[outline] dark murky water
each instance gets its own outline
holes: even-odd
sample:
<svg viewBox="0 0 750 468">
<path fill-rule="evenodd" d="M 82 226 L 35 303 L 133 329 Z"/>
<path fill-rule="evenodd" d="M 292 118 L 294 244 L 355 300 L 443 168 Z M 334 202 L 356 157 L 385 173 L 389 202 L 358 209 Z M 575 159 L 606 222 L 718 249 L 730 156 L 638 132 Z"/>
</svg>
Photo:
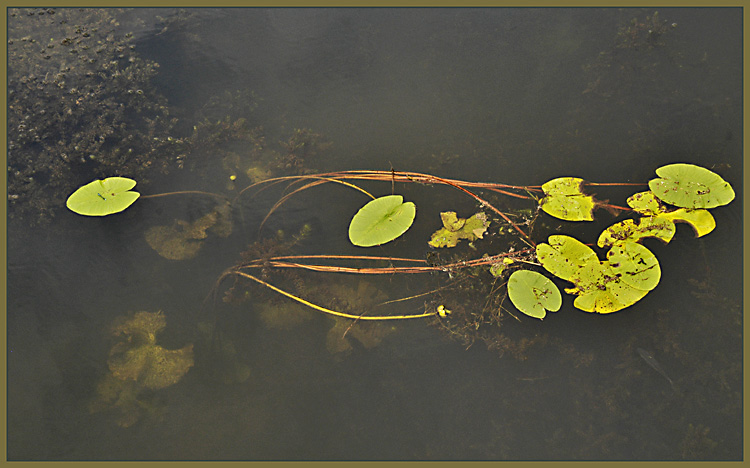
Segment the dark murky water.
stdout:
<svg viewBox="0 0 750 468">
<path fill-rule="evenodd" d="M 637 26 L 655 13 L 647 9 L 265 9 L 135 10 L 122 15 L 122 28 L 134 27 L 138 53 L 161 64 L 155 82 L 189 133 L 191 119 L 213 95 L 251 90 L 258 101 L 248 120 L 263 127 L 268 142 L 284 141 L 298 127 L 325 135 L 334 144 L 309 164 L 319 171 L 366 169 L 418 171 L 456 179 L 537 185 L 559 176 L 577 176 L 593 182 L 646 182 L 664 163 L 687 162 L 713 168 L 732 184 L 738 195 L 731 205 L 713 210 L 717 226 L 712 234 L 697 240 L 685 224 L 668 246 L 647 242 L 661 261 L 662 283 L 644 299 L 621 313 L 599 316 L 575 310 L 566 294 L 562 310 L 541 322 L 526 318 L 512 339 L 545 335 L 560 345 L 530 347 L 523 361 L 488 349 L 480 341 L 467 349 L 424 321 L 395 322 L 390 333 L 372 348 L 356 343 L 349 355 L 332 354 L 326 338 L 332 321 L 320 314 L 297 326 L 276 329 L 259 319 L 257 300 L 236 304 L 207 300 L 218 277 L 258 235 L 258 223 L 280 195 L 279 191 L 244 199 L 235 213 L 235 228 L 228 238 L 210 237 L 194 259 L 181 261 L 163 259 L 143 240 L 146 229 L 178 218 L 195 220 L 213 206 L 201 197 L 140 200 L 123 214 L 97 219 L 61 212 L 51 224 L 32 228 L 13 220 L 8 229 L 8 455 L 9 459 L 380 460 L 742 459 L 742 18 L 740 9 L 662 9 L 657 16 L 668 25 L 657 35 Z M 89 412 L 113 342 L 106 330 L 116 317 L 140 310 L 165 312 L 167 325 L 157 342 L 170 350 L 195 342 L 195 365 L 177 385 L 143 393 L 137 421 L 125 428 L 117 411 Z M 367 200 L 342 187 L 324 187 L 299 196 L 272 217 L 263 235 L 282 229 L 290 233 L 310 222 L 314 233 L 300 248 L 307 254 L 362 254 L 345 238 L 349 218 Z M 404 184 L 396 188 L 419 206 L 418 222 L 403 240 L 379 252 L 423 259 L 440 210 L 475 210 L 474 201 L 451 189 Z M 142 188 L 143 194 L 195 188 L 234 194 L 249 181 L 240 172 L 234 192 L 226 188 L 231 170 L 211 155 L 195 155 L 192 166 Z M 394 298 L 415 294 L 443 279 L 367 279 Z M 613 217 L 601 209 L 594 227 L 549 222 L 591 242 Z M 601 189 L 596 196 L 622 206 L 631 189 Z M 637 347 L 650 352 L 678 390 L 640 358 Z M 226 348 L 213 354 L 204 332 L 209 323 Z M 390 182 L 363 184 L 379 195 L 390 193 Z M 419 313 L 422 303 L 401 308 L 401 314 Z M 564 350 L 574 349 L 590 360 L 571 359 Z M 345 283 L 351 279 L 332 274 L 323 281 Z M 313 285 L 321 277 L 303 276 Z"/>
</svg>

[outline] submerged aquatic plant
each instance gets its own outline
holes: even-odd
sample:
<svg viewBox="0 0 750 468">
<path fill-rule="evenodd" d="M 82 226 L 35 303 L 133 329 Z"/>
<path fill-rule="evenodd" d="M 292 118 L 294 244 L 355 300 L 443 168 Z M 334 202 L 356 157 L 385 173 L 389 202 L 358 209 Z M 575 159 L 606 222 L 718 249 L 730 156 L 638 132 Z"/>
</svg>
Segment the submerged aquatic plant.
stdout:
<svg viewBox="0 0 750 468">
<path fill-rule="evenodd" d="M 127 316 L 117 317 L 110 330 L 111 334 L 119 340 L 110 349 L 107 363 L 109 371 L 97 385 L 97 395 L 89 406 L 91 412 L 113 409 L 120 411 L 117 420 L 118 425 L 125 427 L 131 426 L 139 420 L 145 409 L 153 413 L 159 409 L 141 397 L 142 392 L 162 389 L 178 383 L 193 365 L 193 345 L 189 344 L 178 350 L 168 350 L 156 344 L 156 335 L 166 327 L 166 319 L 162 311 L 154 312 L 141 311 Z"/>
</svg>

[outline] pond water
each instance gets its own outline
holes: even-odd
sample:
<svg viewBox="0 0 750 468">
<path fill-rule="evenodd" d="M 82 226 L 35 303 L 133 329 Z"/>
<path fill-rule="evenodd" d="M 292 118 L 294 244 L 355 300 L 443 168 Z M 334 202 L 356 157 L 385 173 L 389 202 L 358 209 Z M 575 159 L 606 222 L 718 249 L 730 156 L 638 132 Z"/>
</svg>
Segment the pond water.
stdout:
<svg viewBox="0 0 750 468">
<path fill-rule="evenodd" d="M 112 11 L 114 36 L 132 32 L 137 56 L 160 64 L 146 94 L 164 96 L 176 123 L 173 136 L 188 138 L 202 119 L 244 118 L 265 140 L 223 141 L 193 147 L 183 166 L 135 186 L 144 197 L 120 215 L 81 218 L 58 204 L 55 218 L 40 224 L 12 216 L 19 204 L 9 204 L 7 307 L 8 423 L 7 456 L 13 460 L 734 460 L 743 459 L 742 374 L 742 9 L 726 8 L 606 9 L 584 8 L 398 8 L 213 9 Z M 253 243 L 283 230 L 287 240 L 308 224 L 311 232 L 294 247 L 294 254 L 381 255 L 448 261 L 454 252 L 427 246 L 430 234 L 440 227 L 439 212 L 451 210 L 466 218 L 480 208 L 468 195 L 446 186 L 384 181 L 355 182 L 377 196 L 398 192 L 417 204 L 416 224 L 398 241 L 368 250 L 351 246 L 346 235 L 350 218 L 369 198 L 337 183 L 299 192 L 270 216 L 261 229 L 261 221 L 284 192 L 281 186 L 236 198 L 231 208 L 232 231 L 225 237 L 210 232 L 194 257 L 178 261 L 159 255 L 145 239 L 154 226 L 194 223 L 216 207 L 215 198 L 195 195 L 146 198 L 149 194 L 196 189 L 234 197 L 251 182 L 246 172 L 254 155 L 282 154 L 303 139 L 314 151 L 302 168 L 310 173 L 349 170 L 414 171 L 460 180 L 536 186 L 559 176 L 576 176 L 592 182 L 648 182 L 661 165 L 682 161 L 712 169 L 733 185 L 737 197 L 730 205 L 713 209 L 716 230 L 697 240 L 687 224 L 680 224 L 673 242 L 644 241 L 660 260 L 661 284 L 635 305 L 614 314 L 588 314 L 573 307 L 573 296 L 564 293 L 562 309 L 541 321 L 524 316 L 506 301 L 501 324 L 479 323 L 474 336 L 453 337 L 435 318 L 388 322 L 367 335 L 364 324 L 336 323 L 252 282 L 236 284 L 234 303 L 221 300 L 235 280 L 216 281 Z M 162 312 L 166 322 L 155 343 L 172 351 L 193 344 L 194 365 L 170 385 L 113 390 L 101 382 L 120 364 L 111 325 L 134 311 Z M 327 294 L 333 305 L 352 308 L 419 294 L 452 283 L 447 273 L 371 275 L 297 272 L 263 277 L 273 284 L 295 285 L 310 298 Z M 568 233 L 590 244 L 617 217 L 601 208 L 594 223 L 570 223 L 540 215 L 533 230 L 536 243 L 551 234 Z M 482 313 L 487 291 L 436 295 L 449 310 Z M 420 314 L 438 303 L 428 295 L 390 305 L 391 314 Z M 640 187 L 599 187 L 596 198 L 621 206 Z M 476 190 L 501 209 L 535 208 L 533 203 Z M 464 242 L 454 249 L 459 259 L 474 258 L 487 250 L 478 239 L 473 249 Z M 497 254 L 509 248 L 492 224 L 486 241 Z M 55 28 L 40 24 L 27 35 L 46 41 Z M 93 179 L 80 170 L 65 193 Z M 9 17 L 10 38 L 26 14 Z M 63 129 L 44 138 L 75 139 Z M 299 174 L 295 170 L 276 167 L 274 175 Z M 10 61 L 10 89 L 19 86 Z M 666 378 L 638 350 L 651 354 Z M 337 265 L 372 266 L 343 261 Z"/>
</svg>

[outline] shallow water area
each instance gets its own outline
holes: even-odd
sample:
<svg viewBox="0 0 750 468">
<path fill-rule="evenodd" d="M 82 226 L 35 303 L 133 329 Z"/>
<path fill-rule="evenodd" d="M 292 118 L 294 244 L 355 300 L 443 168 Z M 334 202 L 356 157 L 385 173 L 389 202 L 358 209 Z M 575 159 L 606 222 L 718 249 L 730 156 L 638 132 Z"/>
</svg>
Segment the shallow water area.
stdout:
<svg viewBox="0 0 750 468">
<path fill-rule="evenodd" d="M 27 9 L 9 17 L 9 89 L 30 96 L 8 136 L 16 144 L 9 157 L 8 286 L 7 314 L 8 460 L 740 460 L 743 456 L 742 281 L 742 10 L 730 8 L 601 9 L 593 8 L 240 8 L 109 10 L 106 25 L 89 14 L 77 35 L 82 45 L 64 44 L 53 21 L 30 22 Z M 655 168 L 677 162 L 696 164 L 718 172 L 737 192 L 732 204 L 712 210 L 716 230 L 698 239 L 684 222 L 670 244 L 645 240 L 661 265 L 661 283 L 642 300 L 617 314 L 589 314 L 573 307 L 574 296 L 563 293 L 563 308 L 540 321 L 523 315 L 506 299 L 502 313 L 491 295 L 503 290 L 483 268 L 466 277 L 447 273 L 366 275 L 271 268 L 258 260 L 284 255 L 375 255 L 447 263 L 527 247 L 517 237 L 497 231 L 501 222 L 495 216 L 485 237 L 447 249 L 427 245 L 445 210 L 465 219 L 483 208 L 465 193 L 443 184 L 394 181 L 388 171 L 420 172 L 451 179 L 536 186 L 556 177 L 573 176 L 592 182 L 641 182 L 643 186 L 591 187 L 597 198 L 621 207 L 654 176 Z M 364 169 L 386 171 L 381 181 L 349 180 L 375 197 L 397 193 L 418 206 L 414 225 L 394 242 L 367 249 L 353 246 L 346 235 L 350 219 L 370 197 L 343 184 L 327 183 L 295 194 L 264 220 L 276 202 L 300 184 L 242 190 L 261 178 Z M 121 176 L 138 178 L 140 199 L 122 213 L 100 217 L 77 216 L 49 193 L 67 193 L 120 166 Z M 221 275 L 237 264 L 253 265 L 243 271 L 311 302 L 356 314 L 422 314 L 442 305 L 456 315 L 377 323 L 337 319 L 302 305 L 251 280 Z M 602 229 L 629 216 L 598 209 L 593 223 L 565 222 L 540 213 L 531 236 L 538 243 L 563 232 L 593 245 Z M 42 80 L 12 58 L 45 50 L 52 35 L 50 59 L 32 55 L 54 74 L 68 65 L 63 104 L 45 97 L 45 86 L 61 90 L 50 74 Z M 137 311 L 162 312 L 166 325 L 144 341 L 139 333 L 117 335 L 112 328 Z M 476 192 L 503 211 L 536 210 L 535 203 L 476 188 Z M 181 372 L 169 368 L 168 352 L 192 345 L 192 364 Z M 501 321 L 477 321 L 476 330 L 451 328 L 451 319 L 486 315 L 491 306 Z M 112 70 L 138 74 L 142 88 L 120 94 Z M 399 262 L 328 259 L 324 265 L 388 268 Z M 127 35 L 122 58 L 110 57 L 113 68 L 98 68 L 115 49 L 103 44 Z M 60 125 L 30 133 L 37 117 L 58 113 Z M 72 160 L 47 173 L 41 158 L 62 159 L 53 148 Z M 124 111 L 115 104 L 142 95 L 146 103 Z M 148 155 L 134 163 L 126 157 L 128 143 Z M 156 229 L 173 234 L 157 248 L 150 242 Z M 93 132 L 111 124 L 113 130 L 98 141 Z M 136 128 L 130 143 L 115 132 Z M 84 89 L 108 105 L 86 100 Z M 192 191 L 158 198 L 153 194 Z"/>
</svg>

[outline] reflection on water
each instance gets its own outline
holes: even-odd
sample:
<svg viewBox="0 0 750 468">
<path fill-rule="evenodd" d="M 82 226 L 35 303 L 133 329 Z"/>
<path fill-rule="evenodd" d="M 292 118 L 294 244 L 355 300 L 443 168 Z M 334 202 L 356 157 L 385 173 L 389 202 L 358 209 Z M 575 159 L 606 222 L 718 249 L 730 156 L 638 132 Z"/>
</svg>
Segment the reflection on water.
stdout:
<svg viewBox="0 0 750 468">
<path fill-rule="evenodd" d="M 120 215 L 86 219 L 61 209 L 49 224 L 11 217 L 8 234 L 8 458 L 13 459 L 476 459 L 480 460 L 593 459 L 738 459 L 742 457 L 741 250 L 742 246 L 741 19 L 740 9 L 496 9 L 213 9 L 112 11 L 119 21 L 104 29 L 113 37 L 133 32 L 136 57 L 160 64 L 144 93 L 166 96 L 168 107 L 149 115 L 147 105 L 117 118 L 175 116 L 170 125 L 138 127 L 132 146 L 140 148 L 151 134 L 168 153 L 169 175 L 141 168 L 149 177 L 136 187 L 143 195 L 188 190 L 218 193 L 233 201 L 230 214 L 214 197 L 195 193 L 142 199 Z M 738 199 L 714 211 L 717 230 L 699 240 L 682 224 L 670 245 L 646 242 L 662 267 L 661 284 L 638 304 L 613 315 L 591 315 L 572 308 L 572 297 L 565 294 L 563 309 L 541 321 L 500 312 L 487 271 L 452 278 L 462 287 L 419 296 L 450 283 L 447 274 L 367 276 L 275 269 L 265 262 L 278 255 L 362 255 L 347 239 L 348 221 L 368 198 L 336 183 L 311 188 L 287 200 L 260 226 L 268 211 L 286 193 L 280 184 L 261 191 L 240 192 L 244 186 L 270 176 L 357 169 L 419 171 L 457 179 L 537 186 L 557 176 L 575 176 L 597 182 L 646 182 L 658 166 L 679 161 L 711 167 L 734 186 Z M 402 239 L 367 254 L 437 261 L 505 252 L 509 244 L 492 223 L 486 239 L 463 240 L 451 250 L 426 245 L 446 210 L 466 219 L 479 209 L 473 200 L 450 187 L 398 182 L 394 189 L 419 207 L 415 224 Z M 65 166 L 71 181 L 23 157 L 52 158 L 40 149 L 55 128 L 39 127 L 38 139 L 18 122 L 8 135 L 29 154 L 10 153 L 9 214 L 47 212 L 51 205 L 36 204 L 43 194 L 68 193 L 92 178 L 90 166 Z M 251 282 L 221 275 L 235 265 L 250 265 L 258 277 L 319 305 L 339 311 L 418 314 L 439 304 L 476 322 L 433 319 L 366 324 L 331 318 Z M 140 311 L 162 311 L 168 324 L 153 342 L 127 351 L 109 334 L 113 320 Z M 533 235 L 538 242 L 559 229 L 580 239 L 593 239 L 614 217 L 599 209 L 596 222 L 580 226 L 539 216 Z M 123 396 L 122 412 L 89 410 L 109 372 L 138 389 Z M 194 365 L 172 385 L 140 386 L 138 378 L 172 382 L 164 350 L 178 350 L 193 343 Z M 46 23 L 8 45 L 29 55 L 57 29 Z M 11 91 L 59 84 L 31 80 L 10 61 Z M 619 205 L 639 187 L 598 188 L 597 197 Z M 377 196 L 391 194 L 391 180 L 356 183 Z M 530 206 L 485 191 L 481 194 L 508 211 Z M 57 134 L 62 149 L 88 138 L 82 123 L 74 136 Z M 113 158 L 120 144 L 78 143 Z M 39 100 L 29 112 L 62 112 L 57 102 Z M 110 82 L 97 81 L 90 92 L 102 97 Z M 93 105 L 67 89 L 70 104 Z M 9 17 L 11 32 L 20 25 L 24 14 Z M 82 25 L 80 38 L 94 33 L 94 25 Z M 371 267 L 354 261 L 336 265 Z"/>
</svg>

